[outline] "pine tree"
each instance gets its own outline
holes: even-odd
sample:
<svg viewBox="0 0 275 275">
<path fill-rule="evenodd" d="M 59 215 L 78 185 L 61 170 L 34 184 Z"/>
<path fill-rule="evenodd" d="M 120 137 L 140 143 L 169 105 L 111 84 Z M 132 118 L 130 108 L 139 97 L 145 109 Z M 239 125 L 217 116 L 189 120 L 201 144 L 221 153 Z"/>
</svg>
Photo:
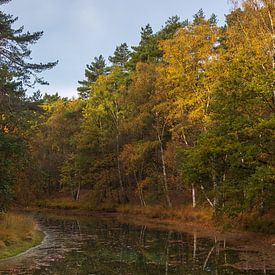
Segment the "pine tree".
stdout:
<svg viewBox="0 0 275 275">
<path fill-rule="evenodd" d="M 0 28 L 1 32 L 0 39 L 0 70 L 8 71 L 11 76 L 18 81 L 18 85 L 22 88 L 23 85 L 33 86 L 36 83 L 47 84 L 42 77 L 38 77 L 37 73 L 38 74 L 45 70 L 53 68 L 58 62 L 50 62 L 45 64 L 39 63 L 30 63 L 29 60 L 31 60 L 31 51 L 28 46 L 34 44 L 39 40 L 43 34 L 43 32 L 36 32 L 32 33 L 28 32 L 24 33 L 24 26 L 17 29 L 13 29 L 12 25 L 18 20 L 10 15 L 8 15 L 0 11 Z M 0 4 L 1 5 L 6 3 L 10 1 L 1 1 Z"/>
<path fill-rule="evenodd" d="M 132 69 L 136 68 L 135 67 L 138 62 L 144 62 L 148 63 L 152 62 L 156 62 L 161 58 L 162 54 L 161 50 L 158 47 L 157 37 L 156 36 L 153 32 L 152 28 L 148 23 L 146 26 L 141 28 L 141 38 L 138 46 L 134 46 L 132 47 L 133 51 L 131 54 L 131 59 L 129 62 L 129 67 Z"/>
<path fill-rule="evenodd" d="M 171 17 L 166 21 L 164 27 L 163 25 L 162 29 L 157 33 L 158 39 L 164 40 L 162 39 L 169 39 L 173 37 L 177 30 L 188 25 L 188 20 L 186 20 L 182 22 L 180 21 L 180 17 L 176 15 Z"/>
<path fill-rule="evenodd" d="M 99 57 L 94 57 L 94 60 L 90 65 L 86 65 L 85 74 L 86 80 L 81 81 L 77 81 L 81 86 L 77 88 L 78 93 L 80 97 L 80 98 L 84 98 L 84 99 L 89 97 L 91 90 L 91 85 L 96 82 L 97 78 L 101 75 L 102 75 L 106 74 L 108 70 L 106 67 L 106 63 L 104 57 L 100 54 Z"/>
<path fill-rule="evenodd" d="M 193 19 L 194 24 L 198 24 L 205 20 L 205 18 L 204 11 L 201 9 L 193 16 L 194 20 Z"/>
<path fill-rule="evenodd" d="M 119 46 L 117 46 L 115 51 L 114 52 L 113 56 L 110 56 L 109 59 L 110 63 L 111 62 L 113 66 L 117 66 L 123 68 L 121 69 L 125 69 L 127 63 L 130 57 L 130 52 L 126 43 L 123 43 Z"/>
<path fill-rule="evenodd" d="M 21 172 L 25 163 L 27 149 L 23 133 L 29 125 L 29 119 L 26 114 L 29 112 L 25 95 L 25 88 L 29 86 L 33 87 L 36 83 L 43 84 L 48 84 L 43 78 L 38 76 L 42 71 L 53 68 L 58 62 L 50 62 L 45 64 L 39 63 L 39 64 L 30 62 L 31 58 L 31 51 L 28 46 L 36 43 L 42 36 L 44 32 L 25 32 L 23 27 L 14 30 L 13 25 L 17 19 L 12 16 L 0 11 L 0 192 L 0 210 L 4 210 L 11 199 L 13 186 L 17 179 L 18 172 Z M 10 0 L 1 0 L 0 5 L 6 4 Z"/>
</svg>

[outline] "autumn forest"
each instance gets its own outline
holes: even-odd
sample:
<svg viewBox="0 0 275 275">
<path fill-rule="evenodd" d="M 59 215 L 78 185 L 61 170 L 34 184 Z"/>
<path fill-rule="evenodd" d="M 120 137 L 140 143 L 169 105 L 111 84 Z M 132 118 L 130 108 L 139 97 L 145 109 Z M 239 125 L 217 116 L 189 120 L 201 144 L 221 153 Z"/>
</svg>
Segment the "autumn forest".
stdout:
<svg viewBox="0 0 275 275">
<path fill-rule="evenodd" d="M 129 47 L 125 42 L 115 47 L 111 57 L 96 56 L 93 60 L 88 60 L 83 79 L 79 81 L 78 98 L 68 99 L 55 94 L 42 94 L 38 91 L 31 96 L 26 93 L 28 87 L 47 83 L 39 74 L 45 70 L 58 66 L 57 62 L 42 64 L 30 63 L 31 47 L 42 36 L 42 32 L 29 33 L 13 27 L 16 18 L 0 11 L 0 209 L 5 212 L 12 207 L 42 207 L 77 208 L 114 211 L 118 206 L 129 205 L 144 208 L 157 206 L 166 209 L 183 207 L 209 209 L 216 221 L 239 221 L 246 218 L 248 223 L 260 221 L 265 225 L 255 229 L 265 231 L 274 230 L 275 176 L 274 160 L 275 98 L 274 76 L 275 58 L 274 4 L 272 0 L 244 0 L 228 14 L 224 25 L 219 24 L 215 15 L 207 17 L 201 9 L 194 15 L 192 20 L 182 20 L 177 16 L 169 17 L 160 30 L 154 32 L 149 24 L 141 28 L 139 45 Z M 0 0 L 0 7 L 8 1 Z"/>
</svg>

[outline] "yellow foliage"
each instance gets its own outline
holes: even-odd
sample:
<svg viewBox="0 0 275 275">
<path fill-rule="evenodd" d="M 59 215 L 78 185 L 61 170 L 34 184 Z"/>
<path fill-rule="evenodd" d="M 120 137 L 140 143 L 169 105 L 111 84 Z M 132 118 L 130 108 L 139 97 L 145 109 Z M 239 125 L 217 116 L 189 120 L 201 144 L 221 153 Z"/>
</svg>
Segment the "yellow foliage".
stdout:
<svg viewBox="0 0 275 275">
<path fill-rule="evenodd" d="M 177 31 L 176 35 L 172 38 L 161 42 L 160 46 L 164 52 L 164 65 L 158 67 L 158 71 L 159 75 L 157 83 L 157 89 L 161 94 L 166 93 L 169 109 L 166 110 L 168 117 L 172 124 L 182 123 L 187 128 L 196 121 L 200 122 L 201 128 L 207 120 L 208 110 L 215 81 L 214 75 L 208 72 L 212 65 L 216 59 L 217 53 L 215 47 L 217 43 L 220 31 L 218 27 L 203 19 L 200 23 L 193 23 Z"/>
</svg>

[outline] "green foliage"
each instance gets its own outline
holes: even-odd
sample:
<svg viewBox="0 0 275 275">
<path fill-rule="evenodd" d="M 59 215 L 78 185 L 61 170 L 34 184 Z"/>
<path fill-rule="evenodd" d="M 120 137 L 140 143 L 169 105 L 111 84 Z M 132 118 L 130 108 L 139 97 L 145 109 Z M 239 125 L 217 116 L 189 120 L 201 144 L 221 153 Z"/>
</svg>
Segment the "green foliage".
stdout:
<svg viewBox="0 0 275 275">
<path fill-rule="evenodd" d="M 267 45 L 272 41 L 267 39 L 264 43 L 255 36 L 250 26 L 256 25 L 255 9 L 252 14 L 250 5 L 243 11 L 234 11 L 230 16 L 230 24 L 224 39 L 219 50 L 219 56 L 211 70 L 215 72 L 220 72 L 216 79 L 217 83 L 210 104 L 210 123 L 205 131 L 201 133 L 196 144 L 192 148 L 183 150 L 181 159 L 186 158 L 187 162 L 183 160 L 183 172 L 189 182 L 194 182 L 199 188 L 203 183 L 210 199 L 216 202 L 215 206 L 217 213 L 225 213 L 230 216 L 237 216 L 241 213 L 251 211 L 262 214 L 269 212 L 274 206 L 274 144 L 274 106 L 272 102 L 272 93 L 274 86 L 272 78 L 273 70 L 269 57 L 263 54 Z M 265 29 L 265 33 L 261 34 L 263 38 L 267 36 L 268 30 Z M 245 33 L 240 34 L 240 23 Z"/>
</svg>

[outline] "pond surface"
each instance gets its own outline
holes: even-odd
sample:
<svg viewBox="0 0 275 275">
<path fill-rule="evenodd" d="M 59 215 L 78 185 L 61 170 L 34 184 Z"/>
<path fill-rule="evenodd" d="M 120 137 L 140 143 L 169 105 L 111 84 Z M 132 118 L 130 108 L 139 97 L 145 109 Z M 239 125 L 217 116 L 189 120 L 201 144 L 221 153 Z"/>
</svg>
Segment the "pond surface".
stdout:
<svg viewBox="0 0 275 275">
<path fill-rule="evenodd" d="M 136 226 L 120 223 L 115 217 L 66 217 L 41 214 L 36 214 L 35 218 L 46 235 L 42 244 L 24 254 L 14 258 L 0 262 L 0 274 L 64 274 L 69 275 L 82 274 L 181 274 L 273 274 L 272 270 L 268 270 L 264 264 L 262 269 L 254 270 L 249 269 L 241 271 L 231 266 L 244 261 L 245 257 L 250 253 L 254 253 L 257 260 L 263 256 L 256 252 L 243 252 L 229 248 L 225 240 L 219 241 L 209 238 L 199 238 L 195 232 L 191 234 L 160 230 L 152 230 L 144 226 Z"/>
</svg>

